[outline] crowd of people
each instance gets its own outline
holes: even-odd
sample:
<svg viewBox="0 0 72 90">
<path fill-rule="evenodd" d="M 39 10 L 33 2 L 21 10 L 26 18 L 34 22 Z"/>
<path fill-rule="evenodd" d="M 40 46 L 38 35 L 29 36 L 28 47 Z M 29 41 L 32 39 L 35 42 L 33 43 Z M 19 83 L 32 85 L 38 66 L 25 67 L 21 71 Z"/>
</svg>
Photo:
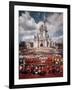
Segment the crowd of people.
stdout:
<svg viewBox="0 0 72 90">
<path fill-rule="evenodd" d="M 21 60 L 20 58 L 19 69 L 19 74 L 23 75 L 23 74 L 27 75 L 25 74 L 29 75 L 27 74 L 31 75 L 29 74 L 35 75 L 46 76 L 44 75 L 52 74 L 56 75 L 59 74 L 63 74 L 63 59 L 62 55 L 46 55 L 48 56 L 43 57 L 45 56 L 40 57 L 42 56 L 35 58 L 37 57 L 31 58 L 33 57 L 29 58 L 30 57 L 26 58 L 28 57 L 24 58 L 23 56 Z"/>
</svg>

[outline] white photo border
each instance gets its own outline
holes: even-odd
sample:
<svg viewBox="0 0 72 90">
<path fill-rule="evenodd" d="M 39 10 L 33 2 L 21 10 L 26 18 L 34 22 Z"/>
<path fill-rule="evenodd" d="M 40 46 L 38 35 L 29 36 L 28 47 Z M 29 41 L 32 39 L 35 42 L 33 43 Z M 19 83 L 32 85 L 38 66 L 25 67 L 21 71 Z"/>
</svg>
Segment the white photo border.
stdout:
<svg viewBox="0 0 72 90">
<path fill-rule="evenodd" d="M 15 6 L 14 7 L 14 39 L 15 37 L 14 42 L 14 49 L 15 47 L 14 52 L 14 85 L 19 85 L 32 84 L 47 83 L 63 82 L 67 82 L 67 71 L 68 73 L 67 68 L 67 51 L 68 53 L 67 48 L 67 27 L 68 29 L 67 25 L 68 27 L 67 22 L 68 22 L 67 19 L 67 8 L 62 8 L 48 7 L 41 7 L 27 6 L 21 6 L 17 5 Z M 43 78 L 29 79 L 19 79 L 19 72 L 18 74 L 19 70 L 18 68 L 19 62 L 19 56 L 18 58 L 19 54 L 18 56 L 19 52 L 19 34 L 18 36 L 19 31 L 18 33 L 19 27 L 18 25 L 19 21 L 19 17 L 18 19 L 19 15 L 19 11 L 22 10 L 27 11 L 25 10 L 30 11 L 40 11 L 44 12 L 42 11 L 46 12 L 44 11 L 49 12 L 59 12 L 63 13 L 63 70 L 64 74 L 63 72 L 63 77 L 48 78 Z"/>
</svg>

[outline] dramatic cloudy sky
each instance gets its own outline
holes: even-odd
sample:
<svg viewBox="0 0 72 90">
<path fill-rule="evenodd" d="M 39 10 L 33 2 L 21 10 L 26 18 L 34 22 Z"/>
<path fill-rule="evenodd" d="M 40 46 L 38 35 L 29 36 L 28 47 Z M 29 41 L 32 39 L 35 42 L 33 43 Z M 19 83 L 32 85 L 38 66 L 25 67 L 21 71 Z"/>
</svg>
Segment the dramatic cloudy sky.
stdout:
<svg viewBox="0 0 72 90">
<path fill-rule="evenodd" d="M 40 12 L 26 11 L 19 11 L 19 41 L 30 41 L 34 39 L 34 36 L 37 32 L 38 27 L 43 23 L 43 22 L 45 18 L 46 22 L 47 29 L 49 33 L 50 38 L 55 41 L 58 42 L 62 42 L 63 38 L 63 14 L 62 13 L 58 13 L 54 12 L 55 13 L 51 12 Z"/>
</svg>

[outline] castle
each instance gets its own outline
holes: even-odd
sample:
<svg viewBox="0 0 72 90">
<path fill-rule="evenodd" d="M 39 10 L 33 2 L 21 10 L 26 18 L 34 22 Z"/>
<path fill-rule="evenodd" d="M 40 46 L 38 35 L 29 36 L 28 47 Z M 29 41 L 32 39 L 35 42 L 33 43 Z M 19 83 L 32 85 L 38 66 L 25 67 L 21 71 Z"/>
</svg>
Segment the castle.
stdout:
<svg viewBox="0 0 72 90">
<path fill-rule="evenodd" d="M 39 28 L 38 33 L 37 31 L 37 35 L 34 36 L 34 46 L 35 48 L 46 47 L 50 47 L 51 42 L 50 41 L 49 35 L 47 30 L 47 26 L 46 28 L 45 24 L 46 23 L 42 24 Z"/>
<path fill-rule="evenodd" d="M 39 30 L 36 31 L 38 31 L 36 35 L 34 35 L 34 48 L 38 48 L 47 47 L 53 47 L 51 46 L 55 47 L 55 43 L 50 39 L 48 31 L 46 26 L 44 22 L 42 25 L 41 23 L 41 27 L 40 25 Z"/>
<path fill-rule="evenodd" d="M 43 48 L 47 47 L 45 48 L 55 47 L 55 42 L 53 42 L 49 36 L 49 34 L 45 23 L 42 23 L 39 27 L 37 31 L 37 33 L 38 34 L 34 35 L 34 38 L 32 42 L 27 42 L 27 47 L 30 48 L 30 47 L 35 48 Z"/>
</svg>

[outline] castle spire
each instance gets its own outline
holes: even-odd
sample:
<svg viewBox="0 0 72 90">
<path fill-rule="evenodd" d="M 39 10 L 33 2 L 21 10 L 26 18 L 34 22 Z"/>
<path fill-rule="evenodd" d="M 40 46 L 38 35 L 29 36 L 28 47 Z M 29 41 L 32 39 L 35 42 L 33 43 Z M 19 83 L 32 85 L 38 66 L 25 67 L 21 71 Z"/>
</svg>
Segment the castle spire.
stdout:
<svg viewBox="0 0 72 90">
<path fill-rule="evenodd" d="M 46 17 L 44 12 L 44 15 L 43 20 L 45 24 Z"/>
<path fill-rule="evenodd" d="M 43 19 L 45 25 L 46 20 L 47 22 L 46 15 L 44 12 L 44 16 Z"/>
</svg>

